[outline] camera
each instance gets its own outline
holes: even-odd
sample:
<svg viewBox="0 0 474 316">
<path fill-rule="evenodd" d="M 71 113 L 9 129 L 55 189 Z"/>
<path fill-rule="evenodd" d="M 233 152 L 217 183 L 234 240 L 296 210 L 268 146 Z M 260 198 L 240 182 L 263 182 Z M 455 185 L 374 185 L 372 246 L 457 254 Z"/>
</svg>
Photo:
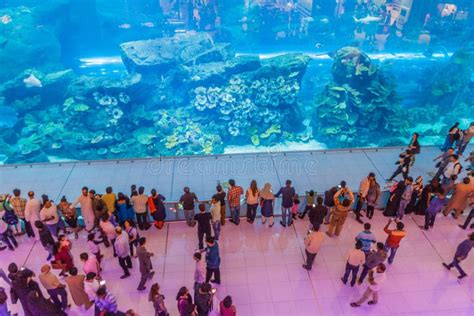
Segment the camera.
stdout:
<svg viewBox="0 0 474 316">
<path fill-rule="evenodd" d="M 105 280 L 101 280 L 100 282 L 99 280 L 99 285 L 101 286 L 105 286 L 106 282 Z"/>
<path fill-rule="evenodd" d="M 217 289 L 216 288 L 212 288 L 210 292 L 210 293 L 214 295 L 217 291 Z"/>
</svg>

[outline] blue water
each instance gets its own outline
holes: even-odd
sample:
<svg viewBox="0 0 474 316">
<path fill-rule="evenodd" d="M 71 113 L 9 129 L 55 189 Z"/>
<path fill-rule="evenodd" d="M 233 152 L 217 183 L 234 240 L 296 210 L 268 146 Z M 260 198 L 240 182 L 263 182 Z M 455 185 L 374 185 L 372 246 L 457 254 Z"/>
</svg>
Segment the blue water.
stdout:
<svg viewBox="0 0 474 316">
<path fill-rule="evenodd" d="M 448 129 L 456 120 L 466 129 L 474 119 L 474 9 L 472 1 L 458 1 L 454 11 L 429 2 L 414 1 L 414 5 L 400 16 L 397 1 L 365 1 L 365 5 L 356 5 L 357 1 L 274 1 L 213 0 L 201 1 L 111 0 L 10 0 L 0 2 L 0 64 L 9 66 L 0 68 L 0 146 L 0 163 L 14 163 L 143 157 L 264 151 L 276 146 L 287 150 L 405 145 L 413 132 L 419 132 L 422 145 L 441 144 Z"/>
</svg>

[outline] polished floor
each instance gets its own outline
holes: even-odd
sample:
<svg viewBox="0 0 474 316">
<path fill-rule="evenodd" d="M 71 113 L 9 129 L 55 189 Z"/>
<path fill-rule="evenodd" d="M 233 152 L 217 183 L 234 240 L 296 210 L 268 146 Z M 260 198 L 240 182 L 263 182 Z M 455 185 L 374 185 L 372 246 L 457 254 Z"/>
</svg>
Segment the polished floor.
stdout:
<svg viewBox="0 0 474 316">
<path fill-rule="evenodd" d="M 404 220 L 409 235 L 403 241 L 394 263 L 388 270 L 388 277 L 380 292 L 379 304 L 375 306 L 365 305 L 357 309 L 350 307 L 349 303 L 360 296 L 367 285 L 351 287 L 343 285 L 340 278 L 344 270 L 346 253 L 354 245 L 354 237 L 362 228 L 352 217 L 347 221 L 340 238 L 327 238 L 315 261 L 312 272 L 302 270 L 304 247 L 302 241 L 308 225 L 307 220 L 299 220 L 291 228 L 283 228 L 277 224 L 271 229 L 256 222 L 253 226 L 244 221 L 238 226 L 228 223 L 223 228 L 220 245 L 222 258 L 222 284 L 215 295 L 220 299 L 226 295 L 232 295 L 239 315 L 250 316 L 293 315 L 472 315 L 474 308 L 474 279 L 470 276 L 458 283 L 456 272 L 447 272 L 441 265 L 443 260 L 450 260 L 457 244 L 465 238 L 468 232 L 458 228 L 456 220 L 440 215 L 432 231 L 426 232 L 417 228 L 423 218 L 407 216 Z M 157 273 L 153 281 L 159 283 L 166 298 L 166 303 L 171 315 L 177 315 L 175 296 L 180 286 L 192 288 L 194 264 L 191 256 L 197 245 L 196 230 L 181 222 L 167 224 L 163 230 L 151 229 L 143 235 L 149 238 L 148 248 L 155 253 L 153 261 Z M 139 278 L 136 258 L 131 278 L 120 280 L 121 270 L 110 249 L 104 249 L 103 275 L 111 292 L 117 296 L 120 310 L 133 309 L 141 315 L 153 315 L 152 305 L 147 301 L 147 291 L 139 294 L 136 290 Z M 45 262 L 47 254 L 39 244 L 21 237 L 19 249 L 14 252 L 5 251 L 1 253 L 0 266 L 5 269 L 10 261 L 22 263 L 37 272 Z M 386 236 L 382 229 L 386 219 L 378 211 L 372 222 L 374 232 L 379 240 L 384 241 Z M 79 253 L 85 250 L 85 235 L 81 234 L 79 240 L 73 242 L 73 253 L 78 267 L 82 268 L 78 258 Z M 474 254 L 461 264 L 469 274 L 474 274 Z M 88 315 L 75 308 L 71 308 L 69 315 Z"/>
</svg>

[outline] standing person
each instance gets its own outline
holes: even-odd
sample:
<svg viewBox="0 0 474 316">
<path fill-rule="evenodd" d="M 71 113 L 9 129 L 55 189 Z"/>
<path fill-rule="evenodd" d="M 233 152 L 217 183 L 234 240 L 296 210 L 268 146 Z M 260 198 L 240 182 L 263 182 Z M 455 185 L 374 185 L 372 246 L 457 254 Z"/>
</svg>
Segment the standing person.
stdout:
<svg viewBox="0 0 474 316">
<path fill-rule="evenodd" d="M 399 206 L 397 212 L 397 216 L 399 220 L 402 220 L 405 213 L 406 206 L 410 203 L 412 197 L 413 189 L 413 178 L 409 176 L 404 180 L 405 184 L 403 192 L 401 196 Z"/>
<path fill-rule="evenodd" d="M 52 300 L 57 307 L 62 309 L 63 311 L 69 308 L 68 302 L 67 293 L 65 289 L 65 285 L 61 284 L 56 276 L 51 271 L 51 267 L 48 265 L 43 265 L 41 269 L 41 274 L 39 275 L 39 279 L 44 288 L 46 289 Z"/>
<path fill-rule="evenodd" d="M 13 189 L 13 195 L 10 199 L 10 204 L 19 220 L 16 226 L 16 229 L 19 235 L 23 235 L 26 231 L 27 237 L 34 237 L 34 233 L 31 226 L 31 223 L 25 219 L 25 215 L 26 199 L 22 198 L 20 189 Z M 23 232 L 22 227 L 21 221 L 23 221 L 25 226 L 25 232 Z"/>
<path fill-rule="evenodd" d="M 282 221 L 279 223 L 284 227 L 291 226 L 293 222 L 291 214 L 291 208 L 293 205 L 294 198 L 297 197 L 295 189 L 290 185 L 292 184 L 291 180 L 286 180 L 285 187 L 280 188 L 278 192 L 274 196 L 278 198 L 281 194 L 282 198 L 281 206 L 282 216 Z"/>
<path fill-rule="evenodd" d="M 208 237 L 206 240 L 207 247 L 206 250 L 206 282 L 207 284 L 210 280 L 212 283 L 221 284 L 220 271 L 220 266 L 221 260 L 219 252 L 219 248 L 218 244 L 213 237 Z M 214 274 L 214 278 L 212 281 L 211 278 Z"/>
<path fill-rule="evenodd" d="M 450 161 L 450 157 L 454 154 L 454 148 L 450 147 L 447 151 L 434 158 L 433 161 L 437 161 L 436 166 L 438 169 L 434 177 L 432 178 L 438 178 L 442 175 L 444 170 Z"/>
<path fill-rule="evenodd" d="M 302 265 L 303 268 L 309 271 L 311 271 L 314 260 L 321 246 L 324 239 L 324 233 L 320 232 L 318 228 L 314 228 L 314 230 L 309 232 L 305 238 L 304 241 L 306 257 L 306 263 Z"/>
<path fill-rule="evenodd" d="M 52 261 L 53 267 L 61 269 L 60 276 L 67 276 L 66 272 L 68 272 L 70 268 L 74 267 L 73 259 L 70 251 L 71 247 L 69 242 L 63 242 L 59 241 L 53 246 L 54 261 Z"/>
<path fill-rule="evenodd" d="M 371 172 L 370 172 L 367 177 L 366 177 L 360 182 L 359 189 L 358 199 L 356 205 L 356 209 L 355 207 L 354 212 L 356 216 L 356 221 L 362 224 L 363 224 L 363 222 L 360 218 L 362 217 L 361 212 L 361 211 L 363 204 L 367 202 L 367 196 L 369 192 L 371 182 L 375 180 L 375 173 Z"/>
<path fill-rule="evenodd" d="M 91 303 L 94 303 L 96 299 L 96 293 L 99 288 L 100 288 L 100 284 L 99 280 L 95 274 L 96 273 L 88 273 L 86 276 L 84 283 L 84 289 Z"/>
<path fill-rule="evenodd" d="M 201 252 L 198 252 L 194 253 L 193 258 L 195 262 L 194 283 L 194 291 L 196 292 L 203 283 L 205 283 L 206 275 L 206 270 L 205 261 L 203 260 Z"/>
<path fill-rule="evenodd" d="M 459 161 L 459 156 L 455 154 L 454 154 L 449 157 L 449 161 L 443 171 L 443 182 L 448 179 L 452 179 L 453 176 L 458 176 L 461 172 L 463 167 Z M 449 193 L 447 192 L 445 191 L 445 193 Z"/>
<path fill-rule="evenodd" d="M 471 183 L 470 177 L 465 177 L 461 183 L 456 184 L 454 188 L 454 192 L 445 209 L 442 213 L 446 216 L 453 211 L 454 211 L 453 217 L 456 219 L 460 216 L 462 211 L 466 208 L 469 197 L 474 194 L 474 183 Z"/>
<path fill-rule="evenodd" d="M 217 185 L 216 188 L 216 192 L 213 197 L 220 202 L 221 212 L 221 226 L 223 226 L 225 225 L 226 213 L 226 193 L 223 189 L 221 185 Z"/>
<path fill-rule="evenodd" d="M 457 154 L 462 156 L 469 143 L 474 136 L 474 122 L 471 122 L 469 128 L 463 131 L 461 140 L 459 142 Z"/>
<path fill-rule="evenodd" d="M 459 139 L 459 134 L 460 130 L 459 126 L 459 122 L 454 122 L 456 123 L 452 126 L 451 126 L 449 130 L 444 144 L 441 150 L 444 152 L 445 152 L 449 149 L 447 148 L 453 147 L 454 143 Z"/>
<path fill-rule="evenodd" d="M 112 214 L 116 216 L 116 204 L 117 198 L 114 192 L 113 193 L 113 188 L 109 186 L 109 187 L 106 188 L 106 194 L 102 195 L 101 199 L 104 201 L 107 207 L 110 216 Z"/>
<path fill-rule="evenodd" d="M 100 276 L 100 265 L 96 258 L 94 256 L 90 256 L 86 253 L 84 252 L 80 254 L 80 259 L 83 264 L 83 271 L 85 275 L 86 275 L 91 272 L 97 275 L 98 276 Z"/>
<path fill-rule="evenodd" d="M 237 315 L 237 311 L 236 307 L 233 304 L 231 296 L 227 296 L 220 302 L 219 307 L 220 316 L 235 316 Z"/>
<path fill-rule="evenodd" d="M 105 203 L 101 198 L 96 192 L 96 191 L 92 189 L 90 190 L 89 191 L 89 196 L 91 200 L 92 208 L 94 215 L 94 226 L 99 227 L 100 221 L 100 220 L 104 215 L 109 213 L 108 212 L 107 206 Z"/>
<path fill-rule="evenodd" d="M 10 314 L 7 304 L 8 297 L 3 287 L 0 287 L 0 315 L 5 316 L 9 316 Z"/>
<path fill-rule="evenodd" d="M 121 192 L 117 193 L 117 197 L 116 204 L 115 202 L 118 218 L 119 223 L 122 227 L 123 226 L 126 220 L 132 220 L 133 222 L 134 214 L 131 204 L 130 203 L 130 199 Z"/>
<path fill-rule="evenodd" d="M 229 205 L 231 216 L 231 220 L 229 221 L 235 224 L 235 225 L 239 225 L 240 221 L 240 198 L 243 193 L 243 190 L 241 186 L 237 186 L 234 179 L 231 179 L 228 181 L 229 185 L 227 196 L 227 198 Z"/>
<path fill-rule="evenodd" d="M 405 208 L 405 214 L 410 214 L 415 211 L 415 206 L 417 201 L 420 196 L 424 186 L 423 181 L 423 176 L 418 176 L 412 185 L 413 188 L 411 198 L 409 202 Z"/>
<path fill-rule="evenodd" d="M 36 200 L 35 195 L 33 191 L 29 191 L 28 194 L 28 201 L 26 202 L 25 209 L 25 221 L 29 222 L 32 227 L 36 240 L 39 240 L 39 233 L 35 223 L 40 220 L 41 203 L 37 198 Z"/>
<path fill-rule="evenodd" d="M 414 155 L 420 154 L 421 150 L 421 147 L 419 143 L 419 134 L 415 132 L 415 133 L 412 134 L 412 137 L 408 146 L 408 148 L 413 154 Z M 415 159 L 415 157 L 414 156 L 413 159 L 413 163 Z"/>
<path fill-rule="evenodd" d="M 362 250 L 366 255 L 370 253 L 371 249 L 372 243 L 376 243 L 376 239 L 374 235 L 371 231 L 371 224 L 369 223 L 365 223 L 364 226 L 364 230 L 357 235 L 355 239 L 357 240 L 355 241 L 360 241 L 362 244 Z"/>
<path fill-rule="evenodd" d="M 203 283 L 199 288 L 195 294 L 194 301 L 196 308 L 198 316 L 208 316 L 211 308 L 212 299 L 211 292 L 212 288 L 211 284 L 207 283 Z"/>
<path fill-rule="evenodd" d="M 53 256 L 53 250 L 55 243 L 54 239 L 50 231 L 42 222 L 38 220 L 38 221 L 35 222 L 35 227 L 37 228 L 40 242 L 46 251 L 48 251 L 48 255 L 47 260 L 48 262 Z"/>
<path fill-rule="evenodd" d="M 335 205 L 328 229 L 326 233 L 329 237 L 333 237 L 334 231 L 336 236 L 339 236 L 341 232 L 349 211 L 354 200 L 354 197 L 352 192 L 349 188 L 343 187 L 334 195 L 334 201 Z M 344 200 L 340 201 L 340 197 Z"/>
<path fill-rule="evenodd" d="M 387 253 L 390 249 L 390 255 L 388 259 L 388 263 L 391 265 L 392 264 L 397 251 L 399 248 L 401 240 L 405 237 L 407 233 L 404 229 L 404 225 L 402 222 L 396 221 L 396 229 L 389 229 L 390 224 L 392 223 L 392 219 L 389 219 L 389 220 L 385 227 L 384 228 L 385 233 L 389 234 L 388 235 L 385 245 Z"/>
<path fill-rule="evenodd" d="M 368 219 L 372 219 L 373 215 L 374 215 L 374 211 L 377 206 L 379 202 L 379 199 L 381 195 L 380 186 L 376 180 L 375 177 L 370 183 L 369 190 L 366 199 L 367 205 L 367 209 L 366 214 Z"/>
<path fill-rule="evenodd" d="M 335 205 L 334 202 L 334 197 L 338 190 L 339 190 L 338 187 L 335 186 L 329 189 L 330 190 L 325 191 L 324 198 L 324 204 L 327 208 L 328 206 L 328 212 L 324 220 L 324 224 L 327 225 L 329 224 L 330 220 L 330 216 L 331 216 Z"/>
<path fill-rule="evenodd" d="M 315 205 L 315 198 L 316 200 L 315 191 L 313 190 L 308 191 L 310 192 L 306 192 L 306 204 L 305 208 L 303 212 L 299 214 L 299 218 L 302 219 L 306 216 L 306 215 Z"/>
<path fill-rule="evenodd" d="M 211 221 L 215 240 L 219 240 L 219 238 L 221 227 L 221 207 L 220 202 L 215 198 L 217 197 L 213 196 L 211 202 L 210 213 L 212 217 Z"/>
<path fill-rule="evenodd" d="M 151 280 L 155 273 L 153 270 L 151 259 L 154 255 L 152 252 L 148 252 L 146 248 L 146 238 L 142 236 L 139 240 L 139 245 L 137 249 L 137 255 L 139 263 L 139 267 L 141 276 L 140 282 L 137 289 L 139 291 L 146 289 L 145 284 L 147 280 Z"/>
<path fill-rule="evenodd" d="M 425 212 L 430 203 L 432 195 L 441 188 L 439 182 L 438 178 L 433 178 L 422 190 L 419 198 L 415 205 L 414 210 L 416 215 L 425 215 Z"/>
<path fill-rule="evenodd" d="M 0 211 L 0 240 L 7 245 L 8 249 L 12 251 L 16 248 L 18 248 L 18 244 L 16 239 L 8 224 L 3 220 L 4 215 L 5 211 Z"/>
<path fill-rule="evenodd" d="M 190 307 L 194 307 L 193 304 L 192 296 L 190 295 L 189 291 L 186 287 L 182 286 L 179 290 L 176 297 L 177 304 L 177 308 L 179 313 L 179 316 L 189 316 L 188 309 L 189 311 Z"/>
<path fill-rule="evenodd" d="M 71 208 L 76 208 L 80 203 L 81 209 L 81 213 L 84 220 L 85 227 L 86 231 L 91 232 L 94 227 L 95 216 L 94 211 L 92 207 L 92 200 L 89 194 L 89 189 L 85 185 L 82 189 L 81 195 L 72 203 Z"/>
<path fill-rule="evenodd" d="M 59 218 L 56 205 L 50 200 L 49 199 L 47 195 L 43 195 L 43 207 L 40 212 L 40 218 L 47 226 L 51 233 L 52 234 L 57 237 L 58 236 L 59 224 L 58 226 L 59 220 Z"/>
<path fill-rule="evenodd" d="M 378 293 L 380 289 L 381 284 L 385 282 L 386 278 L 386 266 L 382 263 L 377 266 L 377 269 L 369 271 L 369 286 L 366 290 L 361 298 L 357 301 L 350 304 L 353 307 L 360 307 L 371 295 L 373 299 L 368 302 L 369 305 L 373 305 L 377 304 L 378 300 Z"/>
<path fill-rule="evenodd" d="M 269 227 L 273 227 L 274 223 L 274 209 L 275 197 L 273 193 L 272 194 L 271 184 L 269 183 L 265 183 L 264 187 L 260 193 L 260 200 L 261 210 L 262 224 L 265 224 L 268 217 Z"/>
<path fill-rule="evenodd" d="M 86 311 L 92 306 L 92 304 L 85 290 L 84 282 L 86 276 L 78 274 L 78 269 L 74 267 L 69 270 L 69 276 L 65 278 L 65 280 L 73 301 L 76 306 L 83 306 Z"/>
<path fill-rule="evenodd" d="M 96 240 L 95 235 L 94 233 L 89 233 L 87 239 L 87 246 L 89 250 L 89 251 L 96 259 L 99 264 L 101 264 L 102 257 L 101 252 L 99 245 L 101 243 L 103 243 L 103 240 L 101 241 Z"/>
<path fill-rule="evenodd" d="M 148 196 L 143 192 L 145 192 L 145 188 L 141 185 L 138 189 L 138 194 L 131 197 L 131 202 L 133 206 L 134 211 L 136 215 L 137 219 L 138 226 L 140 230 L 148 230 L 150 226 L 149 222 L 148 221 L 148 212 L 147 208 L 148 202 Z"/>
<path fill-rule="evenodd" d="M 399 181 L 399 182 L 391 186 L 389 190 L 390 193 L 383 215 L 387 217 L 396 217 L 399 207 L 401 198 L 403 194 L 405 187 L 405 181 Z"/>
<path fill-rule="evenodd" d="M 468 228 L 468 225 L 470 228 L 474 228 L 474 224 L 470 225 L 471 220 L 474 218 L 474 196 L 472 196 L 470 200 L 469 207 L 471 207 L 471 209 L 463 225 L 459 224 L 458 226 L 464 230 Z"/>
<path fill-rule="evenodd" d="M 110 222 L 108 213 L 105 213 L 103 217 L 99 224 L 100 228 L 104 235 L 104 242 L 106 246 L 110 246 L 109 243 L 111 243 L 112 244 L 114 257 L 117 257 L 116 249 L 115 245 L 117 234 L 115 230 L 115 226 Z"/>
<path fill-rule="evenodd" d="M 118 225 L 115 229 L 117 236 L 115 242 L 115 250 L 119 260 L 119 264 L 123 270 L 124 274 L 119 278 L 123 279 L 128 278 L 130 275 L 129 269 L 133 268 L 132 267 L 132 261 L 131 261 L 129 244 L 128 235 L 125 233 L 123 233 L 122 228 Z"/>
<path fill-rule="evenodd" d="M 195 215 L 194 217 L 194 221 L 198 223 L 198 227 L 197 231 L 199 243 L 199 249 L 202 250 L 204 249 L 204 236 L 205 234 L 206 238 L 211 237 L 211 224 L 212 217 L 210 213 L 206 212 L 206 208 L 205 204 L 201 203 L 198 208 L 199 208 L 200 213 Z"/>
<path fill-rule="evenodd" d="M 164 202 L 166 198 L 162 195 L 158 193 L 156 189 L 152 189 L 151 191 L 151 195 L 148 199 L 148 208 L 154 220 L 154 226 L 158 229 L 162 229 L 164 225 L 164 222 L 166 218 L 166 212 Z"/>
<path fill-rule="evenodd" d="M 60 211 L 69 227 L 73 230 L 75 237 L 75 239 L 78 239 L 78 235 L 79 229 L 77 221 L 77 212 L 75 208 L 71 208 L 71 205 L 67 200 L 65 196 L 62 196 L 60 204 L 58 206 L 59 211 Z"/>
<path fill-rule="evenodd" d="M 376 250 L 371 251 L 370 253 L 366 255 L 366 259 L 360 276 L 358 282 L 358 284 L 362 284 L 369 271 L 375 268 L 380 264 L 384 262 L 388 255 L 387 254 L 384 243 L 380 242 L 379 241 L 376 245 Z"/>
<path fill-rule="evenodd" d="M 309 220 L 313 229 L 317 229 L 319 230 L 328 212 L 328 211 L 327 207 L 323 205 L 323 198 L 318 196 L 316 200 L 317 204 L 313 204 L 309 212 Z"/>
<path fill-rule="evenodd" d="M 355 285 L 358 272 L 361 265 L 365 264 L 365 254 L 362 250 L 363 245 L 362 241 L 358 240 L 355 245 L 355 249 L 351 249 L 347 255 L 347 259 L 345 271 L 344 275 L 340 280 L 345 284 L 347 284 L 350 273 L 352 273 L 352 279 L 350 283 L 351 287 Z"/>
<path fill-rule="evenodd" d="M 256 180 L 252 180 L 250 186 L 247 190 L 246 193 L 247 215 L 247 222 L 251 223 L 252 225 L 255 220 L 258 205 L 259 195 L 259 191 L 258 189 Z"/>
<path fill-rule="evenodd" d="M 394 173 L 392 175 L 387 181 L 390 182 L 396 177 L 400 174 L 402 174 L 404 180 L 405 179 L 407 178 L 410 170 L 410 167 L 412 163 L 412 159 L 413 155 L 411 151 L 412 150 L 407 149 L 407 150 L 399 155 L 399 159 L 395 164 L 399 165 L 398 166 Z"/>
<path fill-rule="evenodd" d="M 96 297 L 95 304 L 98 309 L 99 309 L 100 313 L 100 315 L 116 315 L 118 308 L 117 301 L 115 297 L 104 285 L 99 288 L 96 293 Z"/>
<path fill-rule="evenodd" d="M 182 206 L 183 208 L 186 221 L 189 227 L 194 227 L 196 223 L 194 221 L 195 209 L 195 205 L 198 201 L 198 199 L 195 193 L 191 192 L 189 187 L 184 187 L 184 193 L 180 198 L 179 202 Z"/>
<path fill-rule="evenodd" d="M 429 228 L 433 228 L 436 217 L 437 214 L 441 212 L 442 208 L 446 205 L 446 200 L 444 194 L 444 193 L 441 188 L 440 190 L 436 192 L 436 197 L 432 199 L 431 200 L 430 204 L 426 211 L 425 219 L 425 223 L 424 226 L 419 227 L 428 230 Z"/>
<path fill-rule="evenodd" d="M 169 314 L 164 302 L 165 298 L 164 295 L 160 294 L 160 287 L 158 283 L 154 283 L 151 287 L 149 294 L 148 299 L 153 305 L 155 312 L 155 316 L 165 316 L 169 315 Z"/>
<path fill-rule="evenodd" d="M 453 266 L 457 269 L 460 274 L 457 279 L 461 279 L 467 276 L 467 275 L 460 265 L 460 262 L 466 259 L 468 256 L 471 250 L 474 246 L 474 233 L 470 233 L 472 234 L 469 234 L 467 239 L 460 243 L 457 247 L 455 254 L 451 263 L 447 264 L 443 262 L 443 265 L 446 269 L 450 270 Z"/>
<path fill-rule="evenodd" d="M 140 237 L 134 223 L 130 220 L 129 219 L 124 222 L 124 228 L 129 238 L 129 242 L 130 252 L 131 256 L 134 257 L 134 248 L 138 247 Z"/>
</svg>

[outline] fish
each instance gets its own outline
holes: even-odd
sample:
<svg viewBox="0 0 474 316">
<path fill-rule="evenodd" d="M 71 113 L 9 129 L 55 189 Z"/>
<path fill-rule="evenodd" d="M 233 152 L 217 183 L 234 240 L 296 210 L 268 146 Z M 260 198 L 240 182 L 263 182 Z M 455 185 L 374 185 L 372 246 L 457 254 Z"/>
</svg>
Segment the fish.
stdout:
<svg viewBox="0 0 474 316">
<path fill-rule="evenodd" d="M 0 128 L 5 128 L 3 127 L 10 128 L 12 127 L 17 123 L 18 119 L 18 114 L 16 110 L 10 107 L 6 106 L 0 106 Z"/>
<path fill-rule="evenodd" d="M 315 48 L 319 49 L 322 48 L 323 44 L 321 43 L 316 43 L 315 46 Z"/>
<path fill-rule="evenodd" d="M 6 25 L 7 24 L 11 23 L 12 21 L 12 19 L 10 15 L 4 15 L 0 17 L 0 19 L 1 23 Z"/>
<path fill-rule="evenodd" d="M 29 88 L 33 87 L 37 87 L 41 88 L 42 87 L 42 83 L 41 82 L 34 74 L 29 74 L 31 75 L 23 80 L 23 81 L 26 87 Z"/>
<path fill-rule="evenodd" d="M 143 22 L 145 23 L 141 23 L 141 26 L 148 27 L 146 28 L 151 28 L 155 27 L 155 24 L 152 22 Z"/>
<path fill-rule="evenodd" d="M 126 23 L 124 24 L 118 25 L 118 28 L 123 29 L 130 29 L 132 26 L 130 24 Z"/>
<path fill-rule="evenodd" d="M 377 22 L 381 20 L 382 19 L 381 17 L 371 16 L 369 15 L 364 18 L 358 19 L 355 17 L 353 17 L 354 21 L 357 23 L 361 23 L 368 24 L 373 22 Z"/>
<path fill-rule="evenodd" d="M 329 23 L 329 19 L 327 18 L 324 18 L 320 19 L 320 22 L 324 24 L 328 24 Z"/>
</svg>

